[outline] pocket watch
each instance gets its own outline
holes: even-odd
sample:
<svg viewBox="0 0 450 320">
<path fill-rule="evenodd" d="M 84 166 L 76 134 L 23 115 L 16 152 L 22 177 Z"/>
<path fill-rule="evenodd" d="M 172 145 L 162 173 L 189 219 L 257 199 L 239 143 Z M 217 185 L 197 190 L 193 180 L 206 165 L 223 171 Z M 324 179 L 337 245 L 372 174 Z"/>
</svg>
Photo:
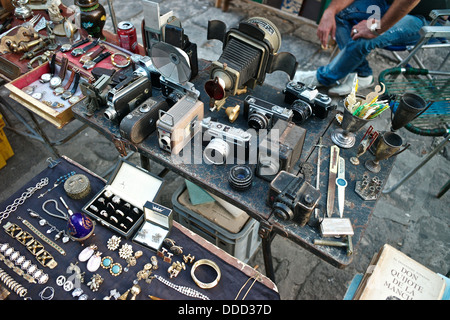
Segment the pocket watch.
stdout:
<svg viewBox="0 0 450 320">
<path fill-rule="evenodd" d="M 65 76 L 67 70 L 68 64 L 68 58 L 64 56 L 62 59 L 61 64 L 60 72 L 59 72 L 58 76 L 55 76 L 50 79 L 50 86 L 53 90 L 54 89 L 59 86 L 60 86 Z"/>
</svg>

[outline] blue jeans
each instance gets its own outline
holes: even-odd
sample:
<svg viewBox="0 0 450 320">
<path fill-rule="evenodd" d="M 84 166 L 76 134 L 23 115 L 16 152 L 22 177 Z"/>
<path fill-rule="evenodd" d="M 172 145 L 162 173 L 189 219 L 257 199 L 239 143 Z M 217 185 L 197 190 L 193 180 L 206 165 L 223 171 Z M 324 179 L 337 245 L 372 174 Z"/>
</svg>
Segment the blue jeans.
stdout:
<svg viewBox="0 0 450 320">
<path fill-rule="evenodd" d="M 325 86 L 329 86 L 337 84 L 350 73 L 356 73 L 361 77 L 366 77 L 372 75 L 372 71 L 366 58 L 371 51 L 376 48 L 382 48 L 393 45 L 408 45 L 415 44 L 420 38 L 419 31 L 427 22 L 426 18 L 419 16 L 407 15 L 399 21 L 392 27 L 381 35 L 371 39 L 360 38 L 352 41 L 351 34 L 352 27 L 362 20 L 365 20 L 372 16 L 373 12 L 366 13 L 368 6 L 375 5 L 379 7 L 381 17 L 385 14 L 389 7 L 384 0 L 355 0 L 353 3 L 336 15 L 336 41 L 340 50 L 339 54 L 326 66 L 319 67 L 316 75 L 319 82 Z"/>
</svg>

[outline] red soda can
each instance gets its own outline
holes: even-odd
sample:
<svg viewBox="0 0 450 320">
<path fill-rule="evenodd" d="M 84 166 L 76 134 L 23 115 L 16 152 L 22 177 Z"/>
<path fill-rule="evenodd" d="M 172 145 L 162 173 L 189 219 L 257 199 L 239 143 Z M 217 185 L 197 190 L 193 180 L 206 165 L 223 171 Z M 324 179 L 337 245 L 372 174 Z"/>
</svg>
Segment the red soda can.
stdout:
<svg viewBox="0 0 450 320">
<path fill-rule="evenodd" d="M 136 29 L 132 23 L 128 21 L 123 21 L 118 24 L 117 31 L 117 32 L 119 39 L 119 43 L 121 47 L 125 49 L 134 53 L 138 53 L 139 52 Z"/>
</svg>

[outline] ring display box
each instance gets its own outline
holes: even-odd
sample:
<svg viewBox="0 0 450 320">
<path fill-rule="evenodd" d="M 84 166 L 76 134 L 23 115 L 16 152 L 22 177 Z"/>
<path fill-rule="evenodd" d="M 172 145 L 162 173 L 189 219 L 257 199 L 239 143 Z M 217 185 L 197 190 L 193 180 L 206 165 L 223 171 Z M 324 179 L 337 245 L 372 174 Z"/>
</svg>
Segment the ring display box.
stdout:
<svg viewBox="0 0 450 320">
<path fill-rule="evenodd" d="M 158 194 L 163 184 L 163 180 L 144 169 L 137 166 L 125 160 L 120 159 L 110 179 L 103 189 L 98 192 L 83 208 L 84 212 L 103 225 L 111 229 L 126 238 L 132 236 L 137 228 L 141 225 L 144 220 L 144 207 L 147 201 L 153 201 Z"/>
<path fill-rule="evenodd" d="M 165 238 L 167 237 L 171 230 L 173 222 L 173 215 L 172 210 L 159 204 L 149 201 L 144 205 L 144 221 L 138 232 L 133 236 L 133 241 L 151 249 L 158 251 L 161 247 Z"/>
</svg>

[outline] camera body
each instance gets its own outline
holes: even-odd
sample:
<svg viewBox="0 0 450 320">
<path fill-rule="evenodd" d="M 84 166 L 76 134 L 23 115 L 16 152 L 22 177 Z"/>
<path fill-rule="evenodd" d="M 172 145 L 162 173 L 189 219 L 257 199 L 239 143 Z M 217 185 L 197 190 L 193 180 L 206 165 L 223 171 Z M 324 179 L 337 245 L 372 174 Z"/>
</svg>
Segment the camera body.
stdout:
<svg viewBox="0 0 450 320">
<path fill-rule="evenodd" d="M 149 135 L 156 130 L 156 125 L 159 115 L 159 110 L 167 111 L 170 107 L 164 99 L 147 98 L 141 105 L 137 107 L 130 113 L 124 117 L 120 123 L 120 133 L 122 137 L 134 143 L 140 143 Z"/>
<path fill-rule="evenodd" d="M 133 75 L 135 76 L 129 77 L 118 84 L 113 88 L 109 90 L 106 96 L 106 100 L 107 108 L 104 113 L 105 117 L 109 120 L 119 122 L 128 114 L 144 101 L 148 98 L 152 96 L 152 86 L 149 77 L 141 75 Z"/>
<path fill-rule="evenodd" d="M 311 215 L 321 196 L 320 191 L 307 182 L 301 174 L 297 176 L 285 171 L 280 171 L 273 181 L 270 183 L 270 187 L 268 199 L 268 203 L 273 209 L 273 214 L 279 218 L 285 220 L 291 220 L 304 227 L 309 220 Z"/>
<path fill-rule="evenodd" d="M 280 119 L 287 121 L 290 121 L 293 117 L 293 111 L 287 108 L 284 108 L 253 96 L 250 95 L 245 98 L 244 103 L 244 116 L 247 120 L 249 127 L 256 130 L 263 129 L 271 129 L 277 120 Z"/>
<path fill-rule="evenodd" d="M 204 158 L 206 163 L 220 165 L 230 162 L 228 161 L 232 157 L 238 159 L 238 162 L 244 163 L 248 156 L 252 135 L 244 130 L 226 125 L 212 120 L 209 117 L 202 120 L 201 124 L 203 133 L 203 144 L 206 145 L 204 152 Z"/>
<path fill-rule="evenodd" d="M 183 148 L 192 138 L 196 134 L 201 130 L 201 120 L 203 120 L 204 112 L 204 104 L 195 95 L 189 94 L 184 94 L 167 112 L 159 109 L 159 118 L 156 123 L 157 131 L 158 129 L 158 139 L 160 148 L 173 154 L 178 154 Z"/>
<path fill-rule="evenodd" d="M 279 119 L 268 134 L 262 140 L 259 145 L 258 152 L 258 162 L 256 168 L 256 175 L 268 181 L 272 181 L 281 169 L 282 171 L 292 172 L 301 155 L 306 133 L 305 129 L 290 122 Z"/>
<path fill-rule="evenodd" d="M 315 88 L 309 87 L 300 82 L 291 81 L 288 82 L 284 91 L 285 95 L 285 102 L 289 104 L 293 104 L 297 99 L 307 102 L 310 106 L 313 115 L 321 119 L 327 118 L 329 111 L 333 109 L 331 104 L 332 100 L 329 96 L 321 93 Z"/>
</svg>

